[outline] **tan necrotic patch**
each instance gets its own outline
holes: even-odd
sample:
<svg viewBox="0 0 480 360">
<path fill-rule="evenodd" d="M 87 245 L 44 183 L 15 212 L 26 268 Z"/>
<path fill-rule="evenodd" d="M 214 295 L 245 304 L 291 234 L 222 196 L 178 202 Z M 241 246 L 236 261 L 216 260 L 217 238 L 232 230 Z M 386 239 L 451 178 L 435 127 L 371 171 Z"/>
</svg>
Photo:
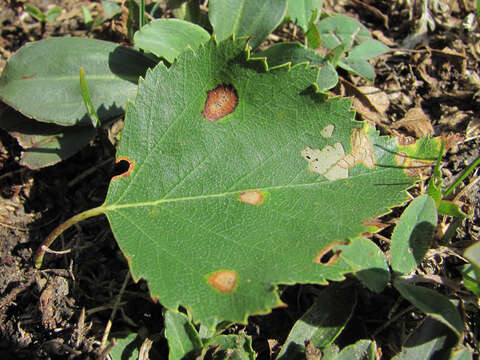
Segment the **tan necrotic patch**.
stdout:
<svg viewBox="0 0 480 360">
<path fill-rule="evenodd" d="M 348 169 L 343 168 L 338 165 L 339 161 L 344 158 L 345 152 L 341 143 L 337 142 L 332 146 L 328 145 L 321 149 L 314 149 L 307 147 L 301 152 L 302 156 L 308 161 L 309 168 L 312 172 L 324 175 L 327 179 L 332 181 L 335 180 L 348 178 Z"/>
<path fill-rule="evenodd" d="M 250 190 L 240 193 L 238 198 L 241 202 L 252 205 L 260 205 L 263 201 L 264 199 L 264 195 L 258 190 Z"/>
<path fill-rule="evenodd" d="M 351 144 L 352 152 L 344 157 L 338 164 L 340 167 L 347 169 L 353 166 L 358 163 L 363 163 L 366 167 L 371 169 L 375 167 L 376 163 L 374 158 L 372 146 L 368 137 L 363 129 L 357 128 L 353 132 L 350 140 Z"/>
<path fill-rule="evenodd" d="M 222 293 L 230 293 L 234 291 L 237 284 L 238 279 L 238 275 L 235 271 L 231 270 L 219 270 L 208 277 L 208 281 L 210 285 Z"/>
<path fill-rule="evenodd" d="M 329 124 L 322 129 L 321 134 L 324 138 L 330 138 L 333 134 L 335 128 L 333 124 Z"/>
<path fill-rule="evenodd" d="M 236 91 L 234 87 L 230 85 L 220 85 L 214 89 L 207 91 L 207 97 L 204 108 L 202 112 L 203 117 L 208 121 L 215 122 L 224 117 L 232 113 L 236 108 L 238 104 L 238 96 Z"/>
</svg>

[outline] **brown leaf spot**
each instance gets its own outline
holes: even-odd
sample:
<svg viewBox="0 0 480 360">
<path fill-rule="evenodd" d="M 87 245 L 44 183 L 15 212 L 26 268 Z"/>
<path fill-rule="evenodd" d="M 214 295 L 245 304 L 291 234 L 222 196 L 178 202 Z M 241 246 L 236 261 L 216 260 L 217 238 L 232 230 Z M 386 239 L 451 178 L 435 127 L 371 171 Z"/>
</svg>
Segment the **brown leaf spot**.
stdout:
<svg viewBox="0 0 480 360">
<path fill-rule="evenodd" d="M 234 111 L 238 104 L 238 96 L 236 91 L 234 87 L 230 85 L 220 85 L 214 89 L 207 91 L 207 97 L 204 108 L 202 112 L 203 117 L 208 121 L 215 122 L 226 115 L 230 114 Z"/>
<path fill-rule="evenodd" d="M 255 205 L 259 205 L 262 203 L 264 199 L 264 195 L 258 190 L 247 190 L 249 191 L 242 192 L 240 193 L 239 198 L 240 201 L 248 204 Z"/>
<path fill-rule="evenodd" d="M 332 250 L 334 246 L 341 245 L 345 245 L 348 243 L 341 241 L 335 241 L 325 247 L 321 250 L 320 251 L 314 259 L 313 262 L 329 266 L 335 263 L 338 259 L 342 251 L 340 250 L 334 251 Z"/>
<path fill-rule="evenodd" d="M 238 278 L 238 274 L 234 271 L 230 270 L 219 270 L 213 274 L 208 277 L 208 283 L 219 291 L 223 293 L 229 293 L 233 292 L 236 286 Z"/>
<path fill-rule="evenodd" d="M 341 167 L 347 169 L 353 166 L 358 163 L 362 163 L 368 168 L 373 168 L 377 165 L 374 158 L 372 146 L 368 137 L 363 129 L 357 128 L 353 132 L 351 138 L 351 142 L 352 152 L 347 155 L 341 160 L 337 164 Z"/>
<path fill-rule="evenodd" d="M 116 159 L 116 164 L 121 164 L 119 163 L 126 162 L 128 165 L 128 169 L 120 174 L 113 177 L 112 176 L 112 181 L 121 178 L 129 176 L 130 174 L 133 170 L 135 166 L 135 163 L 130 159 L 126 156 L 122 156 Z"/>
</svg>

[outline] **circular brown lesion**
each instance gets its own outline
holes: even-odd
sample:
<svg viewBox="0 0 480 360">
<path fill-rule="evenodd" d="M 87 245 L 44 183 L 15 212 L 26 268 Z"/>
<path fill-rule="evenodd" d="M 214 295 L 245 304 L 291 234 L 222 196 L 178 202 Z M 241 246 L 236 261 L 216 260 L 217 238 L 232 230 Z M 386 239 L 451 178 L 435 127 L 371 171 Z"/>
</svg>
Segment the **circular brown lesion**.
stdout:
<svg viewBox="0 0 480 360">
<path fill-rule="evenodd" d="M 238 95 L 236 89 L 231 85 L 227 85 L 223 84 L 216 87 L 215 89 L 207 91 L 207 97 L 204 108 L 202 112 L 203 117 L 208 121 L 215 122 L 224 117 L 230 114 L 235 110 L 238 105 Z"/>
</svg>

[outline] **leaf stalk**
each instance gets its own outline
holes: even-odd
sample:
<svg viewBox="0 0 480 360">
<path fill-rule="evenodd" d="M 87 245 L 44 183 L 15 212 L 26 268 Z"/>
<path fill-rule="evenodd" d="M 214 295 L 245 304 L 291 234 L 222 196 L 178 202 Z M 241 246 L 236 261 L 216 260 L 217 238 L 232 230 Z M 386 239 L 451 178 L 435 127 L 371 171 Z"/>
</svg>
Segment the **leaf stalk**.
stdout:
<svg viewBox="0 0 480 360">
<path fill-rule="evenodd" d="M 91 217 L 99 215 L 105 212 L 104 206 L 100 206 L 92 209 L 87 210 L 70 218 L 55 228 L 45 239 L 37 250 L 35 254 L 33 259 L 35 266 L 37 269 L 41 268 L 43 260 L 46 250 L 50 247 L 57 237 L 61 235 L 62 233 L 73 225 L 81 221 Z"/>
</svg>

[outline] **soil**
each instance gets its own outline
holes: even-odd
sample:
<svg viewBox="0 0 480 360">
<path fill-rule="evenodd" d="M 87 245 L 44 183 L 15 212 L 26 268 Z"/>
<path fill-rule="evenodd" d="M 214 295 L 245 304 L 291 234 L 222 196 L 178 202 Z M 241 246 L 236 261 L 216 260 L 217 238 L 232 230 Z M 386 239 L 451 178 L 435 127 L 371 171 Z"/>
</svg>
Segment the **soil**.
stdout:
<svg viewBox="0 0 480 360">
<path fill-rule="evenodd" d="M 115 148 L 107 135 L 100 135 L 78 154 L 56 165 L 34 171 L 19 165 L 21 149 L 16 140 L 6 132 L 0 131 L 0 359 L 97 359 L 109 344 L 102 340 L 122 285 L 126 284 L 115 315 L 109 339 L 133 331 L 158 335 L 163 329 L 162 306 L 150 299 L 146 282 L 135 283 L 128 278 L 128 265 L 117 245 L 105 217 L 91 218 L 68 230 L 54 246 L 60 252 L 47 255 L 42 270 L 34 270 L 32 255 L 50 231 L 63 221 L 84 210 L 100 205 L 105 198 L 109 182 L 116 170 L 114 164 Z M 341 84 L 334 90 L 337 94 L 354 95 L 358 119 L 373 122 L 383 134 L 403 137 L 406 141 L 424 136 L 444 136 L 448 141 L 448 151 L 442 162 L 443 179 L 447 186 L 480 155 L 480 80 L 479 75 L 480 41 L 479 24 L 472 15 L 475 11 L 474 1 L 430 1 L 431 24 L 422 21 L 422 1 L 390 1 L 374 0 L 330 1 L 324 0 L 326 13 L 342 13 L 356 18 L 370 30 L 374 36 L 395 50 L 374 59 L 376 80 L 373 84 L 340 70 Z M 25 12 L 25 1 L 0 0 L 0 73 L 11 55 L 27 42 L 51 37 L 68 36 L 92 37 L 129 45 L 125 15 L 105 22 L 91 31 L 84 24 L 80 5 L 89 8 L 94 16 L 101 10 L 100 1 L 46 0 L 28 1 L 44 11 L 57 4 L 63 8 L 61 16 L 52 23 L 42 24 Z M 434 246 L 419 270 L 424 275 L 448 280 L 456 286 L 434 284 L 443 293 L 463 301 L 465 329 L 463 344 L 479 355 L 478 300 L 462 286 L 459 266 L 465 263 L 461 255 L 464 249 L 478 240 L 480 229 L 479 186 L 478 175 L 475 171 L 466 178 L 455 192 L 455 199 L 470 216 L 461 223 L 448 243 Z M 362 289 L 353 317 L 337 342 L 342 347 L 363 338 L 375 339 L 383 358 L 388 359 L 398 352 L 409 333 L 421 323 L 423 315 L 409 306 L 392 287 L 375 296 Z M 319 286 L 282 287 L 282 300 L 289 306 L 274 310 L 268 315 L 251 317 L 247 325 L 233 325 L 227 332 L 245 332 L 252 336 L 258 359 L 270 359 L 274 357 L 294 323 L 308 308 Z M 404 208 L 400 208 L 378 220 L 386 228 L 371 237 L 387 254 L 392 228 Z M 266 43 L 302 39 L 302 31 L 288 22 L 276 30 Z M 153 343 L 150 359 L 168 358 L 168 347 L 164 339 Z M 424 191 L 428 177 L 409 192 L 414 196 Z M 440 218 L 439 232 L 445 231 L 452 222 L 452 218 Z M 163 17 L 172 14 L 162 1 Z M 392 311 L 400 316 L 392 322 Z M 114 126 L 121 127 L 122 118 Z"/>
</svg>

